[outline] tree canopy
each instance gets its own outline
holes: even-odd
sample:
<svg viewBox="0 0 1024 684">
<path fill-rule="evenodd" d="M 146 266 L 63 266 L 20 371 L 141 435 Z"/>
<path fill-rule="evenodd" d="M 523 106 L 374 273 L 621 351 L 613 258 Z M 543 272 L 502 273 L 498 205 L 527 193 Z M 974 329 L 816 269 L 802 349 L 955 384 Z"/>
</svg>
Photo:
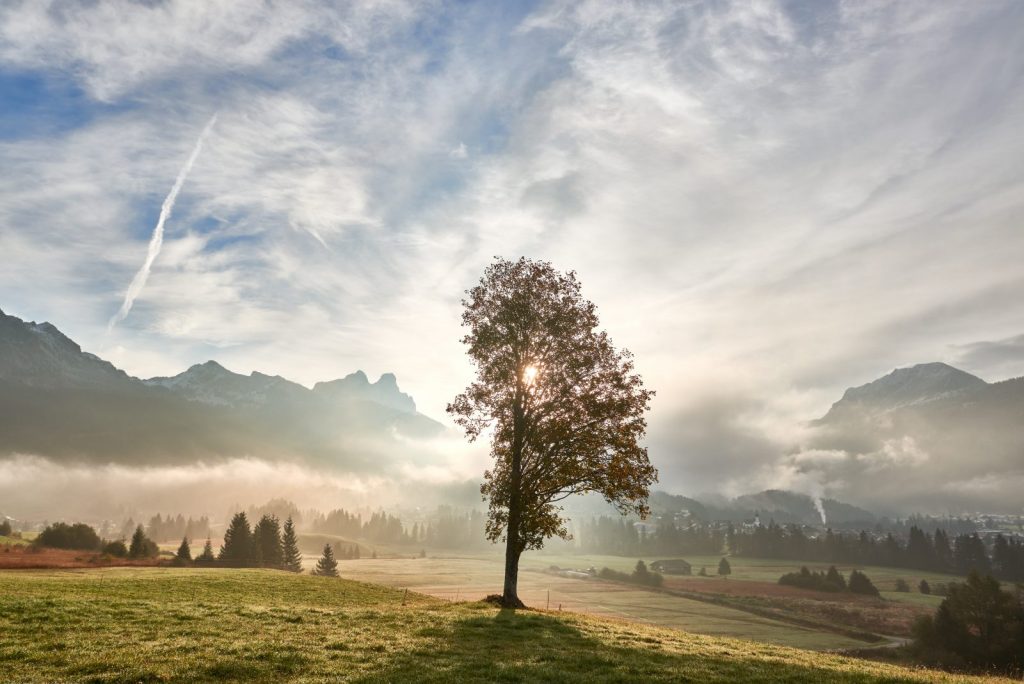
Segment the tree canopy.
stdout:
<svg viewBox="0 0 1024 684">
<path fill-rule="evenodd" d="M 628 351 L 615 349 L 607 333 L 599 330 L 595 305 L 584 298 L 575 272 L 559 273 L 550 263 L 522 258 L 517 261 L 495 260 L 463 301 L 462 325 L 470 330 L 462 340 L 476 369 L 476 380 L 447 407 L 471 441 L 489 433 L 493 466 L 485 472 L 481 492 L 489 502 L 487 538 L 506 543 L 504 604 L 521 605 L 516 594 L 518 559 L 524 550 L 540 548 L 547 537 L 570 538 L 558 503 L 575 494 L 598 492 L 622 513 L 648 514 L 647 495 L 658 475 L 640 442 L 646 431 L 646 413 L 654 393 L 645 388 Z"/>
</svg>

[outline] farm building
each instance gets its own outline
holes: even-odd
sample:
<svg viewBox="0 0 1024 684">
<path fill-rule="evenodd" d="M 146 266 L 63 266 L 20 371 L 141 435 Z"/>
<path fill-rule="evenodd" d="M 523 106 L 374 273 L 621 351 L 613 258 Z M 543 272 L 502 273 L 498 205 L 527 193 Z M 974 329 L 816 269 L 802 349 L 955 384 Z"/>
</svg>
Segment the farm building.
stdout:
<svg viewBox="0 0 1024 684">
<path fill-rule="evenodd" d="M 650 569 L 663 574 L 684 575 L 691 575 L 691 564 L 682 559 L 670 559 L 668 560 L 659 560 L 650 564 Z"/>
</svg>

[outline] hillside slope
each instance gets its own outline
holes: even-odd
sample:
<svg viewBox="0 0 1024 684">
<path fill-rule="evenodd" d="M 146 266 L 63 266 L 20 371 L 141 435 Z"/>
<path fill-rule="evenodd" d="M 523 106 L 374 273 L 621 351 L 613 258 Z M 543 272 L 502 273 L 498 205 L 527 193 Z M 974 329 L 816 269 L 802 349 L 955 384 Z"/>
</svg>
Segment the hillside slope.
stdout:
<svg viewBox="0 0 1024 684">
<path fill-rule="evenodd" d="M 134 681 L 343 681 L 366 682 L 405 681 L 449 682 L 534 681 L 560 682 L 665 681 L 738 682 L 865 682 L 1000 681 L 996 679 L 956 677 L 937 672 L 907 669 L 832 655 L 688 633 L 567 613 L 532 611 L 508 612 L 478 603 L 450 603 L 369 584 L 259 570 L 153 570 L 119 569 L 84 572 L 9 572 L 0 574 L 0 656 L 3 680 L 26 682 L 59 681 L 121 682 Z"/>
</svg>

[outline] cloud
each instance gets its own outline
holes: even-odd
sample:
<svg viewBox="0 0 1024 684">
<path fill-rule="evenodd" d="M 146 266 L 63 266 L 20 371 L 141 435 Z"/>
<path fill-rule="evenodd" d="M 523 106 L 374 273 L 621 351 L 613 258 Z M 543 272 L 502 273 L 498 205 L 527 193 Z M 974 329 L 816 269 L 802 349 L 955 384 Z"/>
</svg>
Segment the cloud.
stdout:
<svg viewBox="0 0 1024 684">
<path fill-rule="evenodd" d="M 951 350 L 957 363 L 968 369 L 983 369 L 993 372 L 1003 371 L 1007 375 L 1007 371 L 1020 373 L 1024 367 L 1024 334 L 1016 336 L 994 341 L 981 341 L 960 345 L 954 345 Z"/>
<path fill-rule="evenodd" d="M 257 369 L 311 383 L 361 369 L 396 372 L 425 412 L 436 417 L 471 377 L 459 343 L 459 297 L 495 255 L 540 257 L 577 272 L 616 343 L 630 348 L 658 398 L 650 418 L 652 455 L 668 487 L 750 487 L 785 478 L 790 457 L 805 450 L 804 422 L 823 414 L 846 387 L 871 380 L 890 368 L 960 354 L 1005 375 L 1024 373 L 1024 363 L 972 355 L 964 346 L 980 340 L 1008 340 L 1022 329 L 1015 302 L 1024 247 L 1018 238 L 1024 142 L 1016 129 L 1024 110 L 1019 2 L 866 4 L 550 2 L 500 13 L 487 6 L 304 2 L 259 7 L 244 2 L 209 5 L 181 0 L 161 3 L 17 3 L 0 10 L 0 61 L 5 69 L 74 82 L 84 102 L 58 101 L 52 107 L 86 112 L 49 136 L 15 135 L 0 142 L 0 249 L 7 257 L 0 279 L 4 310 L 55 322 L 92 351 L 118 348 L 119 361 L 134 375 L 166 374 L 213 356 L 234 367 Z M 143 299 L 108 343 L 101 338 L 109 304 L 133 273 L 156 206 L 209 111 L 221 111 L 220 124 L 178 205 Z M 848 474 L 819 465 L 830 486 L 848 486 Z"/>
</svg>

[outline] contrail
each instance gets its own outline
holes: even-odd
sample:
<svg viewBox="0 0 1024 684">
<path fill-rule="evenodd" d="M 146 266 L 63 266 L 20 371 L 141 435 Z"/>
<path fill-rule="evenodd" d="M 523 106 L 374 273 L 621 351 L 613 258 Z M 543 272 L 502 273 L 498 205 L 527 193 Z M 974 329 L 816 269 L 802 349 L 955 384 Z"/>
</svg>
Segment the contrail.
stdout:
<svg viewBox="0 0 1024 684">
<path fill-rule="evenodd" d="M 146 259 L 134 277 L 126 293 L 125 298 L 119 310 L 110 320 L 108 327 L 108 333 L 115 326 L 126 318 L 132 307 L 136 298 L 140 294 L 146 283 L 153 263 L 160 251 L 162 246 L 165 223 L 170 216 L 177 197 L 202 148 L 204 140 L 216 122 L 216 113 L 206 125 L 197 140 L 192 152 L 179 172 L 173 186 L 162 205 L 158 220 L 149 243 Z"/>
</svg>

